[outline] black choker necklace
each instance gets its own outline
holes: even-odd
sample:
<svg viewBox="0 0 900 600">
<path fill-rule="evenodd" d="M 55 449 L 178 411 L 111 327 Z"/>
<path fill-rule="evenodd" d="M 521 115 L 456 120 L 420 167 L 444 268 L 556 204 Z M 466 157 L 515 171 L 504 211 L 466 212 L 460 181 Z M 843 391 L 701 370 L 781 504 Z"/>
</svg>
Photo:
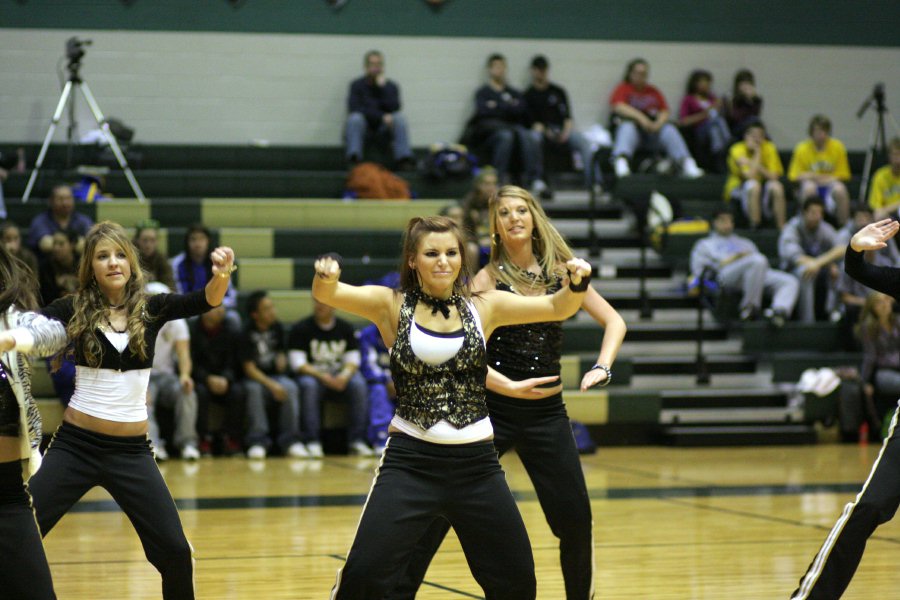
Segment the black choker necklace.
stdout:
<svg viewBox="0 0 900 600">
<path fill-rule="evenodd" d="M 459 297 L 455 292 L 446 300 L 430 296 L 420 289 L 418 289 L 418 298 L 425 304 L 432 309 L 432 315 L 436 315 L 439 310 L 446 320 L 450 318 L 450 306 L 455 304 Z"/>
</svg>

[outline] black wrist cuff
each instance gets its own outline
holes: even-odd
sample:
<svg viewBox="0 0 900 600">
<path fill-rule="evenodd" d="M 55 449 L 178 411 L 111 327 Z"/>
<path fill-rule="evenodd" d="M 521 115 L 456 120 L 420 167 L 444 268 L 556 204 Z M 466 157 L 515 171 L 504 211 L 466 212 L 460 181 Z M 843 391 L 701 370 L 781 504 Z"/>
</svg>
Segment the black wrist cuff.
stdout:
<svg viewBox="0 0 900 600">
<path fill-rule="evenodd" d="M 577 284 L 573 284 L 570 276 L 569 284 L 569 288 L 572 292 L 581 293 L 586 291 L 590 285 L 590 275 L 582 277 L 581 281 Z"/>
</svg>

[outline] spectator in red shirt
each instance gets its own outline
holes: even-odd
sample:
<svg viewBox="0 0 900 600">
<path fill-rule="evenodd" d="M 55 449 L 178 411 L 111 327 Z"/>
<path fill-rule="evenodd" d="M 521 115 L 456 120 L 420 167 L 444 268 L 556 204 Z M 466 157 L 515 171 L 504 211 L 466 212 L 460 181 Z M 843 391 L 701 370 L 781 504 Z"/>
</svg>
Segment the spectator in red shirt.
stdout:
<svg viewBox="0 0 900 600">
<path fill-rule="evenodd" d="M 679 124 L 685 128 L 690 128 L 695 142 L 694 151 L 702 156 L 708 156 L 717 172 L 726 172 L 726 157 L 731 141 L 731 133 L 723 114 L 723 102 L 712 90 L 713 76 L 708 70 L 698 69 L 690 73 L 686 88 L 686 93 L 682 101 L 679 112 Z"/>
<path fill-rule="evenodd" d="M 623 81 L 614 90 L 610 98 L 610 103 L 614 116 L 620 121 L 616 130 L 613 157 L 616 173 L 620 178 L 631 174 L 629 161 L 637 149 L 653 150 L 661 149 L 675 162 L 679 165 L 684 176 L 694 178 L 703 175 L 703 170 L 699 168 L 690 154 L 684 141 L 676 127 L 668 121 L 670 113 L 668 105 L 661 92 L 647 82 L 649 71 L 648 63 L 639 57 L 628 63 Z"/>
</svg>

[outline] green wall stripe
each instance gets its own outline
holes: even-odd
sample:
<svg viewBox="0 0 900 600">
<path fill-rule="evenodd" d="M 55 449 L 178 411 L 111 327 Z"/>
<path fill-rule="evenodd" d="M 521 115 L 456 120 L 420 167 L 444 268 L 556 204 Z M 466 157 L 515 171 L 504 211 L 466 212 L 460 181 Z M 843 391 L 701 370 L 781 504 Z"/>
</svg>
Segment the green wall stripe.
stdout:
<svg viewBox="0 0 900 600">
<path fill-rule="evenodd" d="M 629 0 L 625 2 L 594 0 L 450 0 L 439 10 L 430 9 L 423 0 L 351 0 L 339 11 L 334 11 L 322 0 L 243 0 L 234 4 L 225 0 L 134 0 L 126 4 L 120 0 L 5 0 L 0 15 L 0 28 L 48 28 L 153 31 L 195 31 L 351 35 L 561 39 L 827 45 L 900 47 L 900 40 L 893 25 L 900 12 L 896 0 L 864 0 L 856 3 L 843 0 L 794 1 L 764 0 L 734 2 L 718 0 Z"/>
</svg>

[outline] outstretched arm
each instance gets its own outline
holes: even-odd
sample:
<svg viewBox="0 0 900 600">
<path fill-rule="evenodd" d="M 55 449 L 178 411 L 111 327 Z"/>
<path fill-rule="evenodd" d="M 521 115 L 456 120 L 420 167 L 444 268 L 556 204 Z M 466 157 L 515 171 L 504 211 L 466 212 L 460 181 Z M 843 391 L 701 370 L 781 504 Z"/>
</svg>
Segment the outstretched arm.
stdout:
<svg viewBox="0 0 900 600">
<path fill-rule="evenodd" d="M 373 322 L 379 329 L 386 344 L 392 345 L 395 336 L 399 311 L 398 295 L 395 291 L 383 286 L 370 285 L 366 286 L 354 286 L 339 281 L 341 270 L 339 263 L 335 258 L 324 256 L 315 261 L 315 274 L 312 287 L 313 298 L 332 307 L 360 316 Z"/>
<path fill-rule="evenodd" d="M 846 253 L 845 264 L 845 271 L 856 280 L 870 288 L 890 295 L 896 298 L 900 297 L 900 269 L 892 267 L 875 266 L 864 260 L 863 252 L 885 248 L 888 240 L 895 236 L 900 228 L 900 223 L 889 219 L 885 219 L 868 225 L 860 230 L 852 237 Z"/>
<path fill-rule="evenodd" d="M 484 292 L 480 297 L 480 311 L 486 338 L 498 327 L 509 325 L 564 320 L 576 313 L 580 306 L 589 282 L 591 267 L 585 260 L 575 258 L 566 263 L 566 267 L 569 272 L 570 285 L 549 296 L 528 297 L 495 290 Z M 573 287 L 580 291 L 573 291 Z"/>
<path fill-rule="evenodd" d="M 66 344 L 67 340 L 66 327 L 61 321 L 50 319 L 38 313 L 26 312 L 20 315 L 18 327 L 0 333 L 0 352 L 15 350 L 27 354 L 39 356 L 49 356 L 61 350 Z"/>
</svg>

